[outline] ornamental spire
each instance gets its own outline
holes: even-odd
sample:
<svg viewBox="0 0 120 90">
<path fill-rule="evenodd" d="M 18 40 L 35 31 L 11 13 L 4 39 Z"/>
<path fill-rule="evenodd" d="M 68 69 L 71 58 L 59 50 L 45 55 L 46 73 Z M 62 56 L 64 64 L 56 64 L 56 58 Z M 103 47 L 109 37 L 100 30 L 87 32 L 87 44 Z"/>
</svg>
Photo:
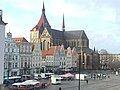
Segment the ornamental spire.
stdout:
<svg viewBox="0 0 120 90">
<path fill-rule="evenodd" d="M 63 14 L 63 18 L 62 29 L 64 33 L 65 31 L 65 27 L 64 16 L 64 12 Z"/>
<path fill-rule="evenodd" d="M 43 2 L 42 14 L 45 15 L 45 12 L 44 1 Z"/>
</svg>

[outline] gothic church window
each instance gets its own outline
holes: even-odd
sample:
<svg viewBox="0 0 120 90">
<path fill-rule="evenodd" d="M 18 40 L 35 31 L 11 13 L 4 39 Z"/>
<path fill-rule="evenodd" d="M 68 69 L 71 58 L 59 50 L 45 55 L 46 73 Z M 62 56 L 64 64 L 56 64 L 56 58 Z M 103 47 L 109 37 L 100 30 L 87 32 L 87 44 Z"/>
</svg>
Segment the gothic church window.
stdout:
<svg viewBox="0 0 120 90">
<path fill-rule="evenodd" d="M 45 50 L 46 42 L 44 39 L 43 44 L 43 50 Z"/>
<path fill-rule="evenodd" d="M 68 42 L 68 47 L 69 45 L 69 40 Z"/>
<path fill-rule="evenodd" d="M 47 44 L 47 49 L 49 49 L 49 41 Z"/>
<path fill-rule="evenodd" d="M 74 42 L 72 40 L 72 46 L 74 46 Z"/>
<path fill-rule="evenodd" d="M 41 51 L 42 49 L 42 41 L 41 43 Z"/>
<path fill-rule="evenodd" d="M 76 42 L 74 40 L 74 48 L 76 46 Z"/>
<path fill-rule="evenodd" d="M 78 41 L 77 41 L 77 45 L 78 47 L 80 42 Z"/>
<path fill-rule="evenodd" d="M 89 59 L 91 58 L 88 56 L 87 57 L 87 65 L 91 64 L 90 63 Z"/>
</svg>

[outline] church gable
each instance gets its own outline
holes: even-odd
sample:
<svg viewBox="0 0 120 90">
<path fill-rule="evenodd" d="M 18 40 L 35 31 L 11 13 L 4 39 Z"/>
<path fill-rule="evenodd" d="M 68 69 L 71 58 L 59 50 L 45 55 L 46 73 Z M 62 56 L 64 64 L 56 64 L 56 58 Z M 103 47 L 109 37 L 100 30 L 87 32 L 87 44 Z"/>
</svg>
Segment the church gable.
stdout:
<svg viewBox="0 0 120 90">
<path fill-rule="evenodd" d="M 84 31 L 82 31 L 81 39 L 82 38 L 83 39 L 87 39 L 88 41 L 88 38 Z"/>
<path fill-rule="evenodd" d="M 51 36 L 48 31 L 47 28 L 44 28 L 43 32 L 42 33 L 41 38 L 50 38 Z"/>
</svg>

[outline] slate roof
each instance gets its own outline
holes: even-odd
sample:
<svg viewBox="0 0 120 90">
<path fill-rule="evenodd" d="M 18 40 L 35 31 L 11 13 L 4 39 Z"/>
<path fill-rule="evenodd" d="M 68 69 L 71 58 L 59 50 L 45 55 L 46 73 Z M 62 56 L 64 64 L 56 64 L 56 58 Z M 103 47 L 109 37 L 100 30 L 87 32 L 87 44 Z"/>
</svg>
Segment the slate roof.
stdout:
<svg viewBox="0 0 120 90">
<path fill-rule="evenodd" d="M 59 30 L 53 29 L 48 29 L 48 31 L 54 40 L 55 39 L 64 39 L 63 32 Z"/>
<path fill-rule="evenodd" d="M 65 38 L 66 40 L 77 39 L 82 39 L 80 38 L 84 39 L 87 39 L 88 41 L 88 39 L 84 31 L 85 30 L 77 30 L 75 31 L 65 31 L 64 36 L 65 34 Z"/>
<path fill-rule="evenodd" d="M 35 30 L 33 29 L 35 28 L 40 31 L 40 36 L 43 31 L 44 27 L 51 28 L 51 27 L 46 17 L 45 13 L 44 2 L 43 5 L 42 14 L 37 24 L 31 31 Z"/>
<path fill-rule="evenodd" d="M 93 50 L 88 47 L 84 47 L 83 46 L 82 51 L 88 54 L 90 54 L 94 52 Z M 81 51 L 81 47 L 75 47 L 78 53 L 82 52 Z"/>
</svg>

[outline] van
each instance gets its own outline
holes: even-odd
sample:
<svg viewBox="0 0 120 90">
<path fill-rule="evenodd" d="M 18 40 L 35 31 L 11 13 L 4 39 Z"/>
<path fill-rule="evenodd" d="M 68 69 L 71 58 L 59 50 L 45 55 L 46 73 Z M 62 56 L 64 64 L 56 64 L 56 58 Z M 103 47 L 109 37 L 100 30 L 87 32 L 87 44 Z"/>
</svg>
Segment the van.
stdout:
<svg viewBox="0 0 120 90">
<path fill-rule="evenodd" d="M 53 73 L 41 73 L 40 76 L 41 74 L 41 78 L 45 79 L 50 78 L 52 74 L 55 74 Z"/>
<path fill-rule="evenodd" d="M 80 80 L 87 80 L 88 79 L 88 75 L 86 74 L 80 74 Z M 79 81 L 79 74 L 75 74 L 75 79 L 78 79 Z"/>
<path fill-rule="evenodd" d="M 62 78 L 58 75 L 51 75 L 51 84 L 61 84 L 61 80 Z"/>
<path fill-rule="evenodd" d="M 34 74 L 34 79 L 36 80 L 40 80 L 41 79 L 41 75 L 39 74 Z"/>
</svg>

